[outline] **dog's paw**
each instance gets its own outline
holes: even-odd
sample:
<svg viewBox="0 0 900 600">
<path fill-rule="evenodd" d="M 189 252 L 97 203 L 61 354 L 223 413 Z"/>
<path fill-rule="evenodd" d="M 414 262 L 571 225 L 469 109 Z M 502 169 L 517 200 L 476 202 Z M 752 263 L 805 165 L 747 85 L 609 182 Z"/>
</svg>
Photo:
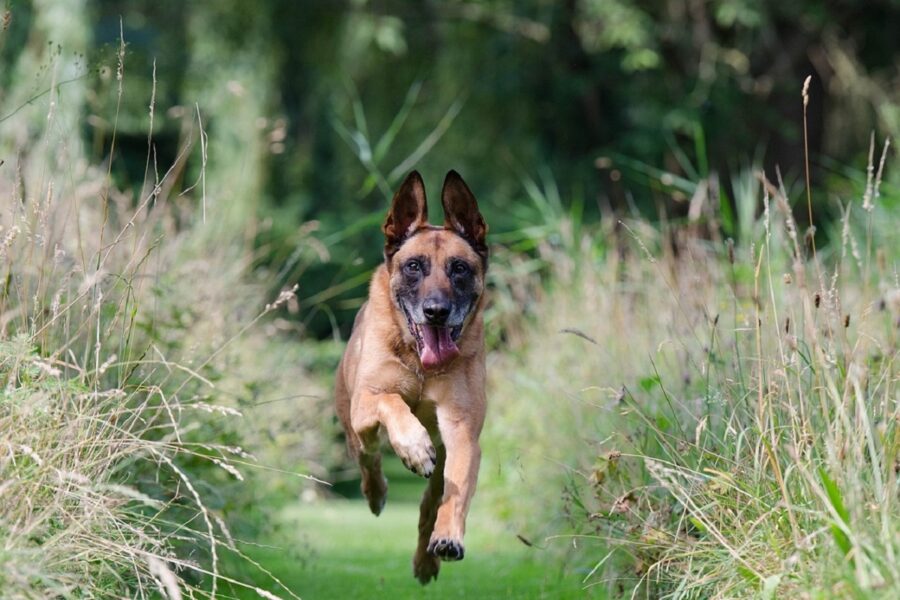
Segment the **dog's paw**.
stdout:
<svg viewBox="0 0 900 600">
<path fill-rule="evenodd" d="M 440 562 L 439 558 L 426 552 L 421 552 L 417 551 L 413 560 L 413 567 L 414 575 L 419 582 L 423 585 L 427 585 L 432 579 L 437 580 L 440 568 Z"/>
<path fill-rule="evenodd" d="M 434 471 L 437 458 L 437 453 L 425 428 L 420 426 L 417 430 L 408 435 L 392 440 L 392 445 L 396 453 L 406 467 L 411 471 L 425 478 L 430 477 Z"/>
<path fill-rule="evenodd" d="M 461 541 L 451 538 L 433 537 L 430 542 L 427 548 L 428 553 L 441 559 L 441 560 L 450 561 L 462 560 L 464 557 L 464 547 Z"/>
</svg>

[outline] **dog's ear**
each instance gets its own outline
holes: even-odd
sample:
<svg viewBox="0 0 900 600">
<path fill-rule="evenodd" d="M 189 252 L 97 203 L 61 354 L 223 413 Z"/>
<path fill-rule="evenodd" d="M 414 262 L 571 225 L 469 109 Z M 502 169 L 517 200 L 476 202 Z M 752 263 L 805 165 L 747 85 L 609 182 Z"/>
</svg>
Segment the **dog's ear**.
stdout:
<svg viewBox="0 0 900 600">
<path fill-rule="evenodd" d="M 444 227 L 454 231 L 468 241 L 476 251 L 486 262 L 488 253 L 486 242 L 487 226 L 478 208 L 477 202 L 474 196 L 459 174 L 452 170 L 447 173 L 442 190 L 442 201 L 445 217 Z"/>
<path fill-rule="evenodd" d="M 418 229 L 427 223 L 427 205 L 423 180 L 417 171 L 412 171 L 405 179 L 393 198 L 392 205 L 382 228 L 385 235 L 385 257 L 388 262 L 406 239 Z"/>
</svg>

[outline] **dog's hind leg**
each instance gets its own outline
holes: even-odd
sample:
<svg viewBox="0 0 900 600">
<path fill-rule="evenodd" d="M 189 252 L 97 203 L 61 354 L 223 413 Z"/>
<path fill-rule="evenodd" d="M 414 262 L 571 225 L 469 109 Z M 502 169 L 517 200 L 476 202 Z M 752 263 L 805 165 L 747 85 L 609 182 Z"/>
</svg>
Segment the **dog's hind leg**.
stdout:
<svg viewBox="0 0 900 600">
<path fill-rule="evenodd" d="M 382 471 L 381 458 L 381 453 L 369 454 L 364 454 L 360 453 L 359 462 L 362 476 L 361 489 L 368 502 L 370 509 L 375 516 L 379 515 L 385 505 L 387 492 L 387 481 Z"/>
<path fill-rule="evenodd" d="M 369 440 L 360 440 L 355 434 L 351 434 L 356 441 L 358 451 L 357 458 L 361 473 L 361 489 L 368 502 L 369 508 L 374 515 L 379 515 L 385 505 L 387 492 L 387 480 L 382 471 L 382 459 L 377 440 L 378 435 L 377 429 L 369 432 L 375 441 Z"/>
<path fill-rule="evenodd" d="M 352 426 L 350 393 L 344 381 L 343 360 L 338 369 L 335 385 L 336 411 L 345 431 L 348 454 L 357 461 L 361 472 L 361 489 L 368 502 L 370 509 L 375 515 L 379 515 L 385 505 L 387 490 L 387 481 L 382 472 L 381 455 L 378 449 L 378 433 L 376 427 L 364 433 L 367 439 L 363 439 Z"/>
<path fill-rule="evenodd" d="M 376 423 L 373 427 L 357 430 L 352 427 L 347 427 L 347 440 L 349 453 L 357 460 L 361 474 L 361 490 L 367 501 L 371 512 L 378 517 L 385 505 L 388 486 L 387 480 L 383 473 L 379 439 L 379 427 Z"/>
<path fill-rule="evenodd" d="M 440 567 L 440 558 L 428 552 L 429 541 L 434 528 L 438 508 L 442 500 L 444 488 L 444 466 L 446 458 L 446 452 L 443 444 L 436 447 L 437 459 L 435 470 L 430 478 L 421 502 L 420 509 L 418 545 L 413 560 L 414 576 L 424 585 L 437 578 Z"/>
</svg>

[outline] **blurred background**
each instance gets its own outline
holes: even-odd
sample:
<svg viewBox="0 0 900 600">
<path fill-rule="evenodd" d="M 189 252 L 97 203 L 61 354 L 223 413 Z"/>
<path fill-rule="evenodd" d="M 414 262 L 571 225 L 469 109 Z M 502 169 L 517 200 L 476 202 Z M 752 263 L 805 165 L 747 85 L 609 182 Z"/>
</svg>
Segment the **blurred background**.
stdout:
<svg viewBox="0 0 900 600">
<path fill-rule="evenodd" d="M 731 350 L 741 347 L 757 295 L 753 289 L 755 256 L 777 199 L 786 234 L 774 280 L 791 270 L 791 259 L 818 250 L 825 261 L 855 257 L 858 296 L 889 313 L 896 284 L 898 183 L 895 155 L 884 143 L 900 134 L 900 0 L 448 0 L 272 0 L 268 1 L 6 0 L 0 7 L 0 178 L 4 209 L 0 241 L 8 281 L 0 301 L 0 342 L 20 332 L 38 357 L 61 357 L 79 340 L 85 348 L 81 372 L 142 399 L 155 375 L 105 362 L 164 355 L 191 367 L 176 389 L 168 373 L 159 389 L 242 411 L 240 423 L 209 415 L 191 426 L 170 424 L 193 450 L 167 446 L 180 470 L 161 477 L 156 467 L 135 470 L 124 482 L 173 506 L 203 497 L 253 559 L 310 597 L 364 597 L 373 589 L 418 598 L 408 570 L 420 483 L 389 461 L 394 513 L 376 521 L 360 509 L 357 472 L 347 460 L 331 407 L 330 380 L 384 243 L 379 229 L 396 186 L 412 168 L 423 173 L 436 223 L 440 182 L 450 168 L 460 172 L 474 192 L 490 227 L 492 300 L 487 313 L 491 406 L 475 520 L 474 550 L 433 595 L 485 593 L 484 597 L 612 597 L 640 584 L 652 559 L 640 552 L 607 553 L 609 539 L 641 528 L 628 522 L 601 533 L 597 514 L 622 514 L 639 500 L 619 489 L 602 511 L 583 498 L 620 468 L 610 450 L 684 421 L 700 440 L 696 411 L 621 426 L 627 387 L 652 412 L 673 394 L 692 407 L 701 394 L 710 408 L 710 374 L 712 335 L 705 328 L 721 313 L 731 315 Z M 127 329 L 111 359 L 91 352 L 90 325 L 52 333 L 60 301 L 108 285 L 80 314 Z M 228 568 L 274 594 L 287 589 L 236 558 Z M 236 445 L 254 455 L 240 466 L 250 484 L 219 468 Z M 861 230 L 849 225 L 850 204 L 879 203 Z M 184 472 L 207 482 L 192 496 L 181 487 Z M 385 560 L 368 563 L 373 537 L 386 543 Z M 180 541 L 190 556 L 211 557 L 194 542 Z M 751 370 L 720 375 L 724 390 Z M 208 574 L 179 574 L 189 584 L 203 585 Z M 593 542 L 553 538 L 589 532 Z M 480 548 L 497 562 L 473 562 Z M 35 248 L 51 248 L 40 263 Z"/>
<path fill-rule="evenodd" d="M 812 180 L 823 183 L 844 165 L 863 166 L 871 132 L 894 137 L 900 128 L 898 65 L 900 6 L 895 0 L 809 2 L 579 0 L 502 2 L 296 1 L 251 3 L 225 0 L 192 3 L 118 1 L 12 2 L 2 46 L 3 89 L 28 70 L 25 95 L 46 87 L 50 75 L 23 59 L 55 47 L 72 66 L 58 75 L 85 89 L 81 135 L 90 161 L 109 161 L 110 139 L 117 131 L 113 173 L 118 186 L 139 188 L 144 183 L 148 133 L 152 133 L 155 164 L 177 166 L 176 187 L 195 181 L 203 159 L 198 148 L 182 151 L 201 125 L 210 141 L 206 192 L 210 202 L 241 204 L 234 212 L 258 217 L 258 260 L 278 272 L 273 289 L 298 282 L 304 332 L 319 338 L 346 331 L 365 292 L 366 275 L 378 257 L 380 220 L 393 187 L 413 166 L 423 172 L 434 196 L 446 170 L 459 169 L 480 198 L 493 232 L 502 235 L 543 221 L 522 187 L 525 180 L 553 186 L 566 209 L 576 206 L 586 221 L 636 212 L 652 219 L 687 217 L 691 190 L 679 183 L 714 178 L 728 235 L 734 232 L 734 189 L 741 174 L 753 168 L 779 169 L 788 188 L 802 179 L 804 159 L 801 87 L 811 75 L 807 120 Z M 295 255 L 298 229 L 313 226 L 329 260 L 300 266 Z M 119 36 L 124 36 L 127 80 L 121 95 L 114 94 Z M 825 220 L 836 214 L 824 194 L 815 193 L 816 215 Z M 240 195 L 220 183 L 218 171 L 240 173 Z M 9 111 L 21 99 L 6 93 L 2 103 Z M 156 107 L 151 128 L 148 104 L 154 86 Z"/>
</svg>

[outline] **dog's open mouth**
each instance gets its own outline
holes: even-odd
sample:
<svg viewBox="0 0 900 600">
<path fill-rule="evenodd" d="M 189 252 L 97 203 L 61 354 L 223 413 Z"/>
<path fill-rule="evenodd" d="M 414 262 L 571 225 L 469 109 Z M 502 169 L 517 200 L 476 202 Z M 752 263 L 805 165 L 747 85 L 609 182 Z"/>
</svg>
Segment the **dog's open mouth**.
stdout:
<svg viewBox="0 0 900 600">
<path fill-rule="evenodd" d="M 427 324 L 415 323 L 407 314 L 407 320 L 409 329 L 415 339 L 418 353 L 423 367 L 427 370 L 436 369 L 447 364 L 459 355 L 459 349 L 456 343 L 461 335 L 462 326 L 450 327 L 440 327 Z"/>
<path fill-rule="evenodd" d="M 459 349 L 456 343 L 461 327 L 452 328 L 431 326 L 426 324 L 413 324 L 417 331 L 413 333 L 417 339 L 417 343 L 420 359 L 425 370 L 441 367 L 459 355 Z"/>
</svg>

